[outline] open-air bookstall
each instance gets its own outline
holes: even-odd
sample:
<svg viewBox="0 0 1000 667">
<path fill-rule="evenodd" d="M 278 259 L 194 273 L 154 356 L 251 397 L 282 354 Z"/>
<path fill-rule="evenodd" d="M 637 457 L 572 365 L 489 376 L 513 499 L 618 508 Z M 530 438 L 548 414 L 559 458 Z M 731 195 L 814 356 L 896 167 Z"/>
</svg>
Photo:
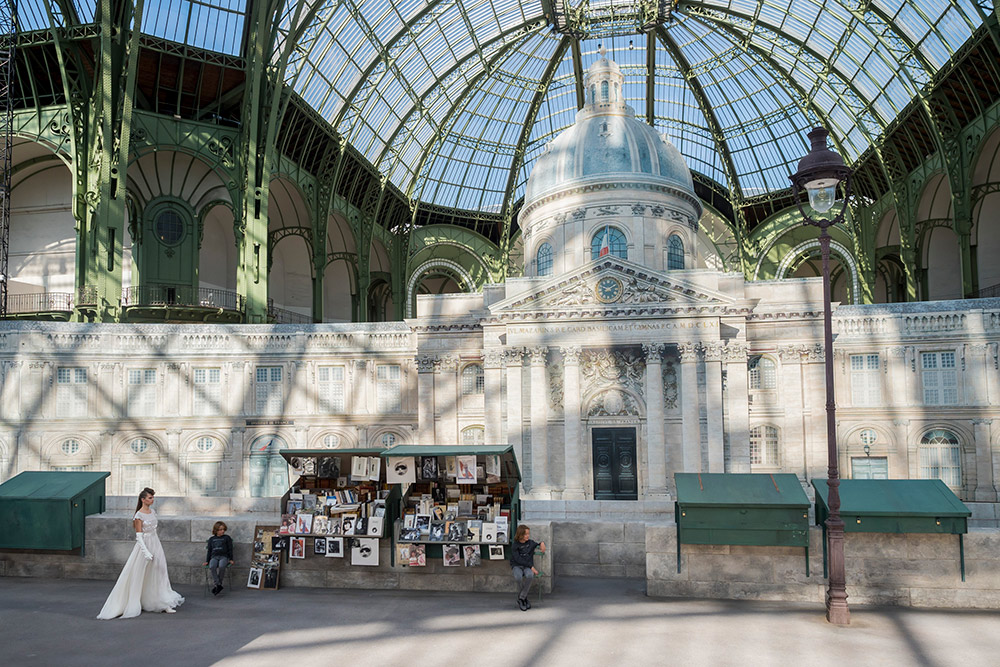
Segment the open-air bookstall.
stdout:
<svg viewBox="0 0 1000 667">
<path fill-rule="evenodd" d="M 677 535 L 677 572 L 681 569 L 681 544 L 778 546 L 804 547 L 807 577 L 809 571 L 808 528 L 809 501 L 795 474 L 675 473 L 677 496 L 675 515 Z"/>
<path fill-rule="evenodd" d="M 279 453 L 288 463 L 293 484 L 281 498 L 282 518 L 271 550 L 285 553 L 285 561 L 316 556 L 332 556 L 354 565 L 377 565 L 381 539 L 386 538 L 394 517 L 391 513 L 398 504 L 394 497 L 399 491 L 386 485 L 380 448 L 356 448 L 352 449 L 282 449 Z"/>
<path fill-rule="evenodd" d="M 512 447 L 507 445 L 483 446 L 398 445 L 380 453 L 386 461 L 386 481 L 399 490 L 393 515 L 393 563 L 411 548 L 426 558 L 444 558 L 446 564 L 456 565 L 461 557 L 466 563 L 505 557 L 505 549 L 511 542 L 520 517 L 520 472 Z M 457 562 L 447 563 L 449 555 Z"/>
<path fill-rule="evenodd" d="M 972 514 L 966 505 L 940 480 L 858 480 L 846 479 L 840 481 L 841 515 L 846 532 L 918 533 L 958 534 L 961 577 L 965 582 L 964 544 L 963 535 L 968 532 L 968 519 Z M 827 577 L 827 546 L 825 522 L 829 515 L 827 479 L 812 479 L 812 484 L 816 492 L 816 523 L 823 528 L 824 566 L 824 577 Z"/>
</svg>

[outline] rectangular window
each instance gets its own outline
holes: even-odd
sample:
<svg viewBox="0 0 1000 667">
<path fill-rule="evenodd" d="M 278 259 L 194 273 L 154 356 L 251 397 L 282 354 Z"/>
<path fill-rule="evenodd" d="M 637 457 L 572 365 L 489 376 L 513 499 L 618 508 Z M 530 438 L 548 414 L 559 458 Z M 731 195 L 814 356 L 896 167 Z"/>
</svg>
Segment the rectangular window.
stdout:
<svg viewBox="0 0 1000 667">
<path fill-rule="evenodd" d="M 377 369 L 377 404 L 379 413 L 396 413 L 401 412 L 401 370 L 399 365 L 379 365 Z"/>
<path fill-rule="evenodd" d="M 881 401 L 880 378 L 880 362 L 878 354 L 850 355 L 852 402 L 855 406 L 878 406 Z"/>
<path fill-rule="evenodd" d="M 63 418 L 74 417 L 87 417 L 88 392 L 87 373 L 86 368 L 72 368 L 62 367 L 57 369 L 57 417 Z"/>
<path fill-rule="evenodd" d="M 888 479 L 888 466 L 886 457 L 869 457 L 852 457 L 851 461 L 852 467 L 851 477 L 854 479 L 874 479 L 883 480 Z"/>
<path fill-rule="evenodd" d="M 128 394 L 127 401 L 129 416 L 154 416 L 157 408 L 156 375 L 156 369 L 129 369 L 128 374 Z"/>
<path fill-rule="evenodd" d="M 53 471 L 61 471 L 78 472 L 87 471 L 87 466 L 54 466 L 50 469 Z"/>
<path fill-rule="evenodd" d="M 949 487 L 956 489 L 961 486 L 961 449 L 957 446 L 926 447 L 922 446 L 918 449 L 919 467 L 919 475 L 921 479 L 940 479 Z"/>
<path fill-rule="evenodd" d="M 195 401 L 194 412 L 199 415 L 219 415 L 225 412 L 222 402 L 221 369 L 217 368 L 194 368 Z"/>
<path fill-rule="evenodd" d="M 219 482 L 220 462 L 192 462 L 188 464 L 188 472 L 191 492 L 202 495 L 209 495 L 217 492 L 219 488 Z"/>
<path fill-rule="evenodd" d="M 958 405 L 957 375 L 954 351 L 945 351 L 941 352 L 921 352 L 921 367 L 924 401 L 925 405 Z"/>
<path fill-rule="evenodd" d="M 144 488 L 153 487 L 153 464 L 122 465 L 122 478 L 121 493 L 124 495 L 138 495 Z"/>
<path fill-rule="evenodd" d="M 279 365 L 271 367 L 257 367 L 256 372 L 255 394 L 256 412 L 260 414 L 275 415 L 280 414 L 283 410 L 282 369 Z"/>
<path fill-rule="evenodd" d="M 318 394 L 319 404 L 318 408 L 321 413 L 341 413 L 345 411 L 344 366 L 320 366 L 318 370 Z"/>
</svg>

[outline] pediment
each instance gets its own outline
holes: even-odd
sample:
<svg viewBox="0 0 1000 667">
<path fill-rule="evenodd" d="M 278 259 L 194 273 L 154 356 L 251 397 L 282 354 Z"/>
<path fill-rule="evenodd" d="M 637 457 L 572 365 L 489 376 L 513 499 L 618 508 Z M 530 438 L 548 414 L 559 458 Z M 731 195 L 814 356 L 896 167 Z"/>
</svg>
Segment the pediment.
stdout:
<svg viewBox="0 0 1000 667">
<path fill-rule="evenodd" d="M 593 311 L 641 311 L 658 312 L 702 310 L 720 311 L 736 306 L 735 299 L 716 291 L 707 289 L 681 277 L 653 271 L 622 259 L 605 257 L 590 263 L 573 272 L 556 277 L 530 290 L 501 301 L 490 306 L 491 315 L 497 316 L 527 313 Z"/>
</svg>

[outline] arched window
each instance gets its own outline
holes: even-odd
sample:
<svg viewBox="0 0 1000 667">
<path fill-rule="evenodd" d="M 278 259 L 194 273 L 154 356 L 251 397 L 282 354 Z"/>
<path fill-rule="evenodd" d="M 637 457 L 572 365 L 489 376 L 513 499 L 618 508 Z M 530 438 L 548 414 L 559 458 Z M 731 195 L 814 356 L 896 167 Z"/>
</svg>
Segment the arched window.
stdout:
<svg viewBox="0 0 1000 667">
<path fill-rule="evenodd" d="M 484 373 L 482 365 L 475 363 L 467 365 L 462 371 L 461 378 L 461 390 L 463 396 L 484 395 Z"/>
<path fill-rule="evenodd" d="M 923 479 L 941 479 L 945 484 L 954 489 L 959 488 L 962 482 L 961 463 L 961 451 L 958 437 L 951 431 L 944 429 L 933 429 L 923 434 L 918 447 L 919 477 Z"/>
<path fill-rule="evenodd" d="M 149 447 L 148 441 L 144 438 L 136 438 L 130 443 L 129 447 L 132 453 L 136 455 L 141 455 L 148 451 Z"/>
<path fill-rule="evenodd" d="M 251 446 L 249 461 L 249 477 L 251 497 L 279 497 L 288 489 L 288 464 L 279 452 L 287 446 L 281 437 L 266 435 L 256 439 Z"/>
<path fill-rule="evenodd" d="M 601 96 L 602 102 L 607 102 L 609 99 L 609 85 L 608 81 L 601 81 Z"/>
<path fill-rule="evenodd" d="M 683 241 L 679 235 L 674 234 L 669 237 L 668 244 L 668 253 L 667 270 L 682 270 L 685 268 L 684 245 Z"/>
<path fill-rule="evenodd" d="M 212 452 L 216 446 L 216 442 L 214 438 L 209 436 L 199 437 L 196 443 L 196 448 L 198 452 L 205 453 Z"/>
<path fill-rule="evenodd" d="M 758 426 L 750 429 L 750 465 L 773 466 L 779 465 L 779 445 L 778 428 L 771 426 Z"/>
<path fill-rule="evenodd" d="M 64 455 L 71 456 L 77 454 L 80 450 L 80 444 L 78 440 L 73 439 L 69 439 L 64 441 L 61 445 L 61 450 Z"/>
<path fill-rule="evenodd" d="M 328 449 L 335 449 L 339 446 L 340 440 L 340 436 L 335 434 L 329 434 L 323 437 L 323 446 Z"/>
<path fill-rule="evenodd" d="M 596 232 L 592 238 L 591 248 L 592 252 L 592 260 L 597 259 L 604 254 L 610 254 L 623 259 L 627 259 L 627 243 L 626 238 L 623 232 L 616 228 L 608 226 L 600 229 Z"/>
<path fill-rule="evenodd" d="M 392 433 L 384 433 L 381 438 L 380 441 L 383 447 L 389 448 L 395 445 L 397 441 L 397 436 Z"/>
<path fill-rule="evenodd" d="M 476 446 L 484 444 L 484 427 L 480 426 L 471 426 L 462 430 L 462 442 L 463 446 Z"/>
<path fill-rule="evenodd" d="M 768 357 L 756 356 L 750 359 L 748 367 L 749 373 L 749 389 L 772 390 L 776 389 L 776 366 L 774 361 Z"/>
<path fill-rule="evenodd" d="M 539 247 L 536 254 L 537 276 L 547 276 L 552 274 L 553 264 L 553 253 L 552 246 L 546 242 Z"/>
</svg>

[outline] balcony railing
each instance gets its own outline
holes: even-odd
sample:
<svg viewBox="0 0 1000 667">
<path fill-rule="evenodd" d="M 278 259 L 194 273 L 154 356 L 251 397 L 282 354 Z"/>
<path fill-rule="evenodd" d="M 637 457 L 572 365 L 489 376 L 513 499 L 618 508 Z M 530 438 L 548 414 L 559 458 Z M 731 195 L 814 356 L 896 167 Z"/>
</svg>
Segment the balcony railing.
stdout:
<svg viewBox="0 0 1000 667">
<path fill-rule="evenodd" d="M 313 324 L 313 319 L 311 315 L 306 315 L 296 312 L 272 306 L 269 306 L 269 316 L 272 321 L 277 324 Z"/>
<path fill-rule="evenodd" d="M 21 294 L 8 295 L 6 312 L 10 314 L 21 313 L 50 312 L 71 312 L 73 308 L 73 297 L 72 293 L 50 292 Z"/>
<path fill-rule="evenodd" d="M 122 307 L 143 306 L 165 307 L 163 306 L 210 308 L 241 312 L 243 308 L 243 297 L 234 291 L 209 288 L 197 288 L 181 286 L 147 285 L 130 287 L 123 290 L 122 299 Z"/>
</svg>

